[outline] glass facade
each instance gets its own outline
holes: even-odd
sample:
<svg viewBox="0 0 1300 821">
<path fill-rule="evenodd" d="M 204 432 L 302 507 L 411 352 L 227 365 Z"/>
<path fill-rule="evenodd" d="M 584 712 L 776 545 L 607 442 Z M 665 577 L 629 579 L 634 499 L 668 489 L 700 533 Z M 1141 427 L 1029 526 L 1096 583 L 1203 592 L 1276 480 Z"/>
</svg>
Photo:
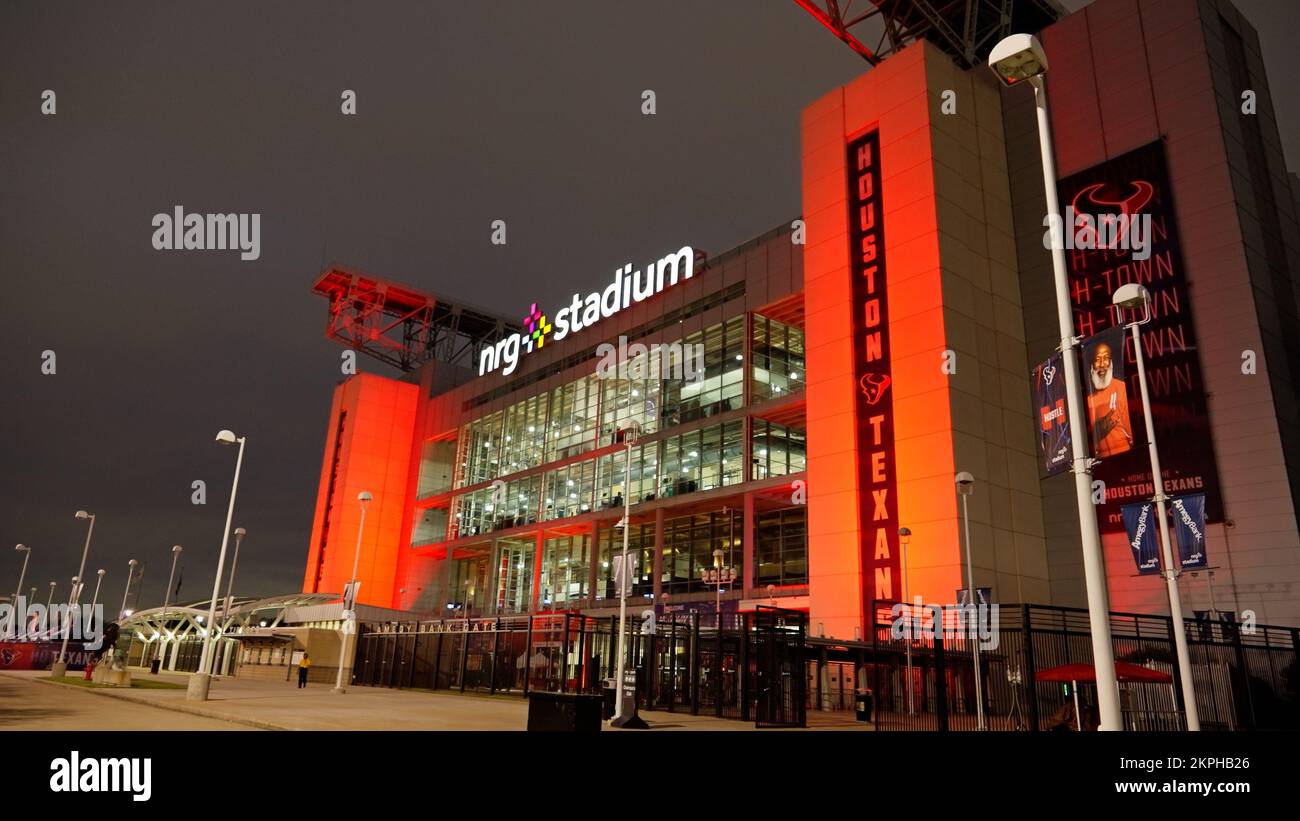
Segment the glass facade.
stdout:
<svg viewBox="0 0 1300 821">
<path fill-rule="evenodd" d="M 807 510 L 803 505 L 784 510 L 763 513 L 756 516 L 754 528 L 754 577 L 756 586 L 770 584 L 781 586 L 808 583 L 807 554 Z"/>
<path fill-rule="evenodd" d="M 590 560 L 590 536 L 584 535 L 547 538 L 544 543 L 538 602 L 539 609 L 560 609 L 586 598 Z"/>
<path fill-rule="evenodd" d="M 416 512 L 411 544 L 419 546 L 504 532 L 491 543 L 484 540 L 481 559 L 458 559 L 449 579 L 448 602 L 453 606 L 506 614 L 586 605 L 616 599 L 611 569 L 613 557 L 622 550 L 623 529 L 605 524 L 584 535 L 544 534 L 538 568 L 536 525 L 600 511 L 620 512 L 626 500 L 638 504 L 704 492 L 806 470 L 804 429 L 753 417 L 748 443 L 744 417 L 700 425 L 699 420 L 744 408 L 746 379 L 754 401 L 776 398 L 802 390 L 804 358 L 802 330 L 756 314 L 750 339 L 745 339 L 746 317 L 737 316 L 664 346 L 627 346 L 628 359 L 614 367 L 602 359 L 590 374 L 462 424 L 456 437 L 424 443 L 419 470 L 419 496 L 449 494 L 449 504 Z M 670 510 L 658 545 L 653 522 L 636 523 L 627 534 L 634 565 L 633 596 L 709 593 L 702 576 L 720 549 L 724 563 L 739 569 L 743 563 L 743 513 L 737 503 L 730 508 L 674 516 Z M 787 585 L 807 583 L 806 530 L 801 510 L 762 514 L 755 522 L 754 581 Z M 621 433 L 635 423 L 642 438 L 632 449 L 630 477 Z M 656 550 L 661 570 L 656 579 Z M 747 342 L 753 349 L 747 366 Z"/>
<path fill-rule="evenodd" d="M 802 329 L 757 314 L 753 315 L 753 365 L 751 371 L 751 398 L 755 401 L 781 397 L 803 389 L 802 381 L 806 378 L 805 363 L 804 334 Z"/>
<path fill-rule="evenodd" d="M 663 548 L 664 561 L 661 588 L 664 593 L 688 593 L 714 590 L 703 582 L 703 571 L 714 565 L 714 551 L 722 550 L 724 566 L 739 567 L 743 559 L 743 513 L 735 510 L 704 513 L 665 520 Z"/>
<path fill-rule="evenodd" d="M 806 434 L 803 430 L 791 428 L 757 418 L 753 420 L 752 436 L 751 479 L 757 480 L 806 471 Z"/>
</svg>

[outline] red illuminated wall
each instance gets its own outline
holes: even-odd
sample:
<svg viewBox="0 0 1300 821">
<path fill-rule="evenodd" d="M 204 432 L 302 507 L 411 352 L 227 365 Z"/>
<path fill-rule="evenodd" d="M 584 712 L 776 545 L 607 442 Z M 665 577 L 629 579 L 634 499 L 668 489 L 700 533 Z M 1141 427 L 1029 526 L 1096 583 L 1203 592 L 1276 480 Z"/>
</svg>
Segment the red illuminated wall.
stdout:
<svg viewBox="0 0 1300 821">
<path fill-rule="evenodd" d="M 366 490 L 374 496 L 366 517 L 357 577 L 361 582 L 359 602 L 384 607 L 391 606 L 403 527 L 407 519 L 406 504 L 419 390 L 417 385 L 362 373 L 340 384 L 334 391 L 303 592 L 340 593 L 351 577 L 360 517 L 357 495 Z"/>
<path fill-rule="evenodd" d="M 924 61 L 944 58 L 924 43 L 898 53 L 857 80 L 822 97 L 803 111 L 803 212 L 806 223 L 805 280 L 807 368 L 810 599 L 813 627 L 829 636 L 853 638 L 872 597 L 902 599 L 902 581 L 889 568 L 898 566 L 898 555 L 880 556 L 870 514 L 864 522 L 863 507 L 875 504 L 859 477 L 860 460 L 871 459 L 875 444 L 854 410 L 861 374 L 855 370 L 855 310 L 850 245 L 849 172 L 845 150 L 848 142 L 871 130 L 878 130 L 884 247 L 888 284 L 889 393 L 875 407 L 889 407 L 894 437 L 893 453 L 884 453 L 896 477 L 896 496 L 886 524 L 895 531 L 900 521 L 916 533 L 909 551 L 910 593 L 949 603 L 959 584 L 954 474 L 947 379 L 940 369 L 945 333 L 931 141 L 930 105 Z M 888 552 L 897 551 L 897 534 L 888 534 Z"/>
</svg>

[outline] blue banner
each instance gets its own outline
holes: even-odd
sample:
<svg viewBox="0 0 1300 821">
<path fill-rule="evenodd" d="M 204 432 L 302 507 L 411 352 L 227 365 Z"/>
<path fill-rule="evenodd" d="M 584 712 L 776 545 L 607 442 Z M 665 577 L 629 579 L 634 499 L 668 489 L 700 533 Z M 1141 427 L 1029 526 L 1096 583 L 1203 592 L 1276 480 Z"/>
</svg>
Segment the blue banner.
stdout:
<svg viewBox="0 0 1300 821">
<path fill-rule="evenodd" d="M 1181 569 L 1198 569 L 1207 567 L 1207 559 L 1205 541 L 1205 525 L 1206 497 L 1204 493 L 1172 498 L 1172 517 L 1180 564 Z"/>
<path fill-rule="evenodd" d="M 1158 524 L 1154 502 L 1127 504 L 1120 509 L 1139 575 L 1159 574 L 1160 570 L 1158 543 Z"/>
<path fill-rule="evenodd" d="M 1072 449 L 1069 422 L 1066 407 L 1066 392 L 1062 354 L 1057 353 L 1035 368 L 1032 374 L 1034 406 L 1039 425 L 1038 440 L 1038 450 L 1044 478 L 1069 470 L 1072 459 Z"/>
</svg>

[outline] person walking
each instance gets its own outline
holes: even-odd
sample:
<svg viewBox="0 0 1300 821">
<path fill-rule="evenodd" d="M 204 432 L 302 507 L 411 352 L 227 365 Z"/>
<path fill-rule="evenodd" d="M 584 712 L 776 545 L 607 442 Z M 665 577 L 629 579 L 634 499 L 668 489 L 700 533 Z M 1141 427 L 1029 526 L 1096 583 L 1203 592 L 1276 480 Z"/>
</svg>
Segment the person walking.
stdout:
<svg viewBox="0 0 1300 821">
<path fill-rule="evenodd" d="M 308 654 L 305 651 L 298 664 L 298 688 L 305 688 L 307 685 L 308 672 L 310 668 L 311 664 Z"/>
</svg>

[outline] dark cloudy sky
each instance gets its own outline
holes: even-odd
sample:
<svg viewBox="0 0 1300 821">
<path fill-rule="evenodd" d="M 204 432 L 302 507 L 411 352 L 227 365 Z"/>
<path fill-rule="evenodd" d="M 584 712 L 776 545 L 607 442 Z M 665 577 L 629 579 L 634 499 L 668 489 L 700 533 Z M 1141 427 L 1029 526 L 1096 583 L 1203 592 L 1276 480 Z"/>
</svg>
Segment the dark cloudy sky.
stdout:
<svg viewBox="0 0 1300 821">
<path fill-rule="evenodd" d="M 128 557 L 146 563 L 144 607 L 161 603 L 173 543 L 185 545 L 183 599 L 210 595 L 235 453 L 212 442 L 217 430 L 228 427 L 249 438 L 235 521 L 248 529 L 236 592 L 252 596 L 300 589 L 331 388 L 339 377 L 339 349 L 323 338 L 325 303 L 308 289 L 325 262 L 340 262 L 506 313 L 604 281 L 611 266 L 683 243 L 721 252 L 799 213 L 798 114 L 803 105 L 866 67 L 789 0 L 430 2 L 97 3 L 7 2 L 0 9 L 0 280 L 5 308 L 0 350 L 0 591 L 11 593 L 19 571 L 18 541 L 34 546 L 27 588 L 57 579 L 61 596 L 76 569 L 86 528 L 72 516 L 81 507 L 99 515 L 88 571 L 109 570 L 102 598 L 120 604 Z M 235 252 L 165 252 L 151 248 L 151 218 L 180 204 L 190 211 L 261 213 L 261 259 L 242 263 Z M 1262 34 L 1291 166 L 1300 168 L 1299 107 L 1282 82 L 1296 76 L 1300 15 L 1284 0 L 1238 0 Z M 508 222 L 508 246 L 491 246 L 489 225 L 496 218 Z M 342 90 L 357 91 L 358 116 L 339 114 Z M 192 481 L 208 482 L 207 506 L 190 504 Z M 657 92 L 657 116 L 639 113 L 644 89 Z M 44 89 L 57 93 L 57 115 L 39 113 Z M 41 375 L 41 353 L 56 352 L 57 374 Z"/>
</svg>

